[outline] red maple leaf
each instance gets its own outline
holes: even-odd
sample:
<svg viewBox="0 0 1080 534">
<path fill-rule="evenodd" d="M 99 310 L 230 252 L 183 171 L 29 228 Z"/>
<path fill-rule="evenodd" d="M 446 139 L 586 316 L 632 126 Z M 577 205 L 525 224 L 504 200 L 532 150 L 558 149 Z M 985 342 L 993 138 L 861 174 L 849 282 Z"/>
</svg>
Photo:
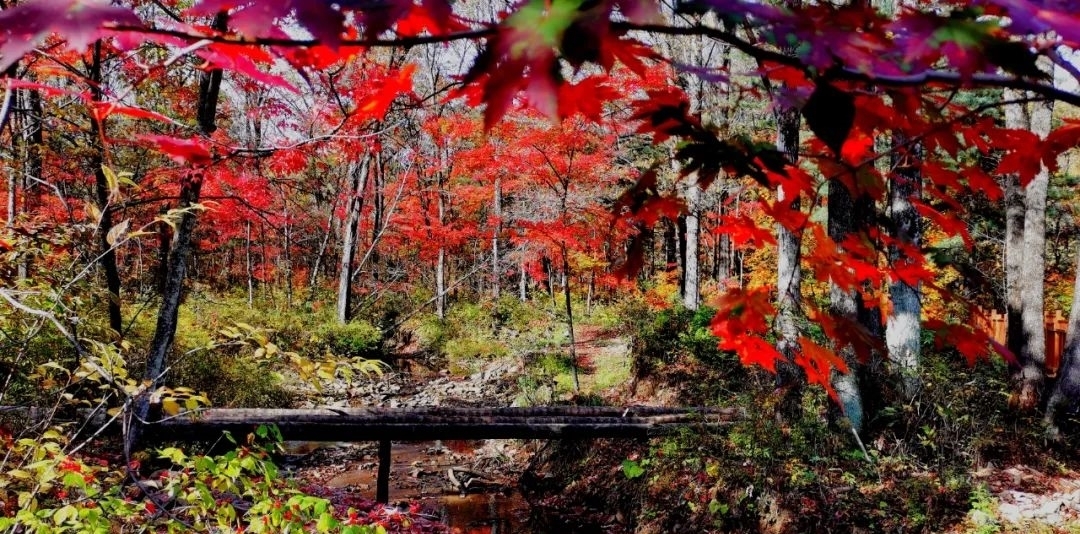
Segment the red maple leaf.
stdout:
<svg viewBox="0 0 1080 534">
<path fill-rule="evenodd" d="M 256 61 L 270 63 L 273 59 L 270 54 L 259 48 L 248 46 L 223 43 L 214 43 L 197 51 L 196 55 L 207 61 L 209 68 L 217 68 L 237 72 L 269 86 L 279 87 L 294 93 L 299 94 L 297 89 L 283 77 L 265 71 L 257 65 Z"/>
<path fill-rule="evenodd" d="M 212 163 L 212 154 L 206 142 L 200 138 L 194 137 L 186 139 L 160 135 L 143 135 L 138 138 L 147 142 L 159 151 L 180 164 L 203 165 Z"/>
</svg>

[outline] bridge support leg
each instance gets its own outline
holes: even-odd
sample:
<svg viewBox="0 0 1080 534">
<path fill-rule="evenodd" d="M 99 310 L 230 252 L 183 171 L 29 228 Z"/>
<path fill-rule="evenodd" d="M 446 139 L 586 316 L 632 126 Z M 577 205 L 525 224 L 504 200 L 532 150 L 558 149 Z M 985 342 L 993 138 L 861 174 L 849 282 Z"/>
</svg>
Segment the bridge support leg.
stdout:
<svg viewBox="0 0 1080 534">
<path fill-rule="evenodd" d="M 389 481 L 391 466 L 391 440 L 380 440 L 378 455 L 379 460 L 377 478 L 377 485 L 376 502 L 382 504 L 387 504 L 389 500 Z"/>
</svg>

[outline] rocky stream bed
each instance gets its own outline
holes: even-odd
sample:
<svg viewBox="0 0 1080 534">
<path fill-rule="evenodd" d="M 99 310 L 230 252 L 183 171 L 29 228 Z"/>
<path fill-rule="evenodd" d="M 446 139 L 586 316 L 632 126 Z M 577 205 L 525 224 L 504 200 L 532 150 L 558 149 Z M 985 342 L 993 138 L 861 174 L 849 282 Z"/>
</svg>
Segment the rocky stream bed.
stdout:
<svg viewBox="0 0 1080 534">
<path fill-rule="evenodd" d="M 394 443 L 390 480 L 390 504 L 402 507 L 412 506 L 415 515 L 445 524 L 449 532 L 523 532 L 528 508 L 517 490 L 517 483 L 536 445 L 512 440 L 447 441 Z M 361 407 L 491 407 L 512 405 L 521 366 L 514 361 L 493 361 L 469 376 L 455 377 L 445 373 L 389 371 L 381 377 L 352 384 L 341 382 L 333 384 L 304 406 Z M 285 468 L 304 485 L 321 487 L 332 493 L 357 495 L 369 499 L 374 499 L 378 464 L 377 442 L 294 442 L 286 442 Z"/>
</svg>

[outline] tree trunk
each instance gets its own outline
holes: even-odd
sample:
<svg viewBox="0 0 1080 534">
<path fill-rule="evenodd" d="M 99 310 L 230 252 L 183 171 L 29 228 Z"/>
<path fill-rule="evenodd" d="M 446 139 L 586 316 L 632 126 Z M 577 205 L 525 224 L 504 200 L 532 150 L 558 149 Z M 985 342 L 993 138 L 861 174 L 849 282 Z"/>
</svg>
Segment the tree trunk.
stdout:
<svg viewBox="0 0 1080 534">
<path fill-rule="evenodd" d="M 149 387 L 136 400 L 133 420 L 129 422 L 130 431 L 124 443 L 128 452 L 139 443 L 144 423 L 149 413 L 150 395 L 160 384 L 166 369 L 167 357 L 175 337 L 179 309 L 185 276 L 186 260 L 197 221 L 197 213 L 194 208 L 199 201 L 203 177 L 200 169 L 191 169 L 182 180 L 179 195 L 179 207 L 182 211 L 173 246 L 169 254 L 167 274 L 165 278 L 161 305 L 159 309 L 154 336 L 151 342 L 144 378 Z M 197 123 L 202 134 L 208 137 L 217 129 L 215 124 L 218 100 L 223 73 L 221 69 L 212 69 L 201 74 L 197 110 Z M 219 31 L 226 31 L 227 17 L 226 13 L 218 13 L 211 27 Z"/>
<path fill-rule="evenodd" d="M 366 186 L 370 157 L 369 152 L 363 158 L 350 177 L 346 220 L 343 230 L 343 240 L 339 271 L 337 294 L 337 319 L 339 323 L 346 324 L 350 320 L 351 305 L 351 280 L 353 272 L 355 256 L 359 238 L 359 221 L 363 203 L 363 192 Z"/>
<path fill-rule="evenodd" d="M 247 284 L 247 299 L 249 309 L 253 307 L 254 293 L 254 267 L 252 255 L 251 224 L 250 220 L 245 222 L 245 260 Z"/>
<path fill-rule="evenodd" d="M 1024 225 L 1025 207 L 1024 190 L 1020 187 L 1018 175 L 1013 174 L 1005 177 L 1005 277 L 1006 299 L 1007 345 L 1010 351 L 1019 358 L 1025 343 L 1022 324 L 1022 307 L 1021 272 L 1024 261 Z M 1031 123 L 1024 104 L 1013 104 L 1005 107 L 1005 127 L 1016 129 L 1028 129 Z M 1023 92 L 1007 89 L 1004 93 L 1004 100 L 1015 100 L 1026 96 Z"/>
<path fill-rule="evenodd" d="M 317 293 L 319 274 L 322 268 L 324 259 L 326 257 L 331 237 L 334 232 L 334 223 L 336 207 L 336 201 L 331 203 L 327 220 L 327 226 L 320 243 L 319 248 L 312 266 L 309 278 L 309 288 L 307 300 L 309 302 L 313 301 Z"/>
<path fill-rule="evenodd" d="M 802 305 L 801 236 L 777 223 L 777 316 L 776 321 L 777 349 L 788 361 L 779 362 L 777 369 L 777 385 L 788 389 L 781 411 L 791 417 L 797 409 L 798 392 L 804 382 L 803 376 L 794 361 L 798 347 L 799 327 L 798 323 Z M 778 150 L 785 155 L 789 165 L 798 165 L 801 117 L 797 109 L 778 109 L 775 116 L 777 123 L 776 145 Z M 777 203 L 787 202 L 787 209 L 800 210 L 800 197 L 785 192 L 782 187 L 777 189 Z M 732 267 L 728 264 L 724 267 L 730 273 Z"/>
<path fill-rule="evenodd" d="M 1042 397 L 1046 368 L 1044 313 L 1044 301 L 1046 217 L 1046 202 L 1049 179 L 1049 172 L 1044 166 L 1025 189 L 1024 242 L 1024 257 L 1021 272 L 1022 323 L 1024 344 L 1021 348 L 1019 359 L 1021 365 L 1020 404 L 1021 409 L 1034 409 Z M 1053 107 L 1050 103 L 1036 102 L 1031 105 L 1030 130 L 1041 138 L 1045 138 L 1050 132 Z"/>
<path fill-rule="evenodd" d="M 715 267 L 715 279 L 720 285 L 722 289 L 733 275 L 733 249 L 730 235 L 725 233 L 718 234 Z M 717 203 L 717 214 L 721 217 L 726 214 L 726 206 L 729 196 L 727 192 L 722 192 Z"/>
<path fill-rule="evenodd" d="M 291 308 L 293 304 L 294 293 L 293 272 L 292 247 L 293 238 L 292 240 L 293 225 L 291 216 L 289 203 L 290 193 L 287 187 L 283 185 L 282 190 L 282 202 L 283 210 L 282 214 L 284 222 L 282 235 L 283 247 L 281 256 L 283 267 L 286 297 L 285 304 L 287 308 Z"/>
<path fill-rule="evenodd" d="M 663 244 L 664 260 L 665 264 L 663 268 L 665 272 L 669 272 L 677 267 L 678 261 L 678 251 L 676 231 L 676 226 L 675 222 L 668 219 L 663 219 Z"/>
<path fill-rule="evenodd" d="M 686 193 L 687 207 L 685 239 L 683 269 L 684 276 L 683 291 L 683 305 L 690 310 L 697 310 L 700 302 L 699 287 L 700 278 L 699 269 L 699 233 L 700 229 L 699 206 L 702 192 L 695 175 L 688 184 Z"/>
<path fill-rule="evenodd" d="M 847 364 L 849 369 L 846 374 L 833 370 L 832 383 L 839 397 L 841 406 L 853 429 L 857 432 L 861 431 L 863 420 L 863 401 L 857 377 L 857 362 L 854 347 L 846 345 L 836 347 L 837 351 Z M 851 191 L 838 179 L 832 179 L 829 184 L 828 208 L 828 235 L 838 244 L 842 242 L 855 231 L 855 202 Z M 830 287 L 830 312 L 834 317 L 854 323 L 859 320 L 859 298 L 855 290 L 842 288 L 831 282 Z"/>
<path fill-rule="evenodd" d="M 890 283 L 889 290 L 892 312 L 886 322 L 886 342 L 890 360 L 899 376 L 900 392 L 907 399 L 913 398 L 921 387 L 919 372 L 921 327 L 921 289 L 919 285 L 912 286 L 895 277 Z M 912 246 L 916 251 L 921 245 L 921 220 L 911 201 L 912 198 L 920 198 L 922 186 L 921 172 L 918 166 L 924 156 L 921 144 L 913 146 L 904 154 L 899 152 L 907 140 L 897 135 L 893 140 L 893 165 L 895 174 L 890 191 L 890 205 L 891 235 L 897 242 Z M 889 250 L 889 261 L 894 265 L 921 261 L 921 258 L 912 258 L 905 256 L 897 246 L 891 246 Z"/>
<path fill-rule="evenodd" d="M 527 278 L 526 265 L 524 259 L 522 259 L 519 265 L 519 300 L 523 303 L 527 301 Z"/>
<path fill-rule="evenodd" d="M 385 215 L 385 200 L 383 190 L 385 184 L 384 165 L 381 149 L 375 153 L 375 168 L 373 188 L 372 209 L 371 273 L 374 281 L 380 281 L 379 267 L 380 259 L 377 243 L 383 230 L 383 223 Z"/>
<path fill-rule="evenodd" d="M 494 214 L 495 222 L 493 230 L 492 245 L 492 296 L 496 301 L 500 297 L 501 287 L 500 285 L 501 279 L 499 242 L 502 228 L 502 202 L 501 177 L 496 177 L 494 184 Z"/>
<path fill-rule="evenodd" d="M 578 372 L 578 364 L 576 352 L 576 343 L 569 281 L 570 277 L 570 266 L 568 260 L 568 252 L 567 248 L 564 244 L 561 248 L 563 260 L 563 290 L 568 329 L 569 343 L 569 351 L 570 363 L 574 388 L 574 392 L 579 392 L 580 388 Z"/>
<path fill-rule="evenodd" d="M 103 141 L 106 135 L 104 122 L 91 117 L 91 143 L 94 148 L 90 162 L 95 178 L 95 200 L 101 216 L 98 226 L 98 244 L 100 248 L 100 264 L 104 272 L 108 297 L 107 307 L 110 328 L 118 340 L 123 331 L 120 295 L 121 284 L 114 245 L 108 242 L 108 237 L 113 227 L 113 211 L 111 205 L 111 190 L 104 168 L 105 158 Z M 91 95 L 94 102 L 101 102 L 103 98 L 101 66 L 102 58 L 102 47 L 100 40 L 94 44 L 90 76 L 92 82 Z"/>
<path fill-rule="evenodd" d="M 1077 254 L 1073 294 L 1065 342 L 1058 372 L 1058 377 L 1047 403 L 1045 416 L 1048 430 L 1052 437 L 1057 437 L 1058 433 L 1055 421 L 1058 412 L 1064 409 L 1075 409 L 1080 402 L 1080 250 Z"/>
<path fill-rule="evenodd" d="M 446 249 L 440 241 L 436 265 L 436 315 L 440 320 L 445 319 L 446 311 Z M 447 193 L 444 189 L 445 183 L 444 172 L 447 172 L 449 155 L 441 149 L 442 166 L 437 176 L 437 202 L 438 222 L 441 228 L 445 221 L 447 209 L 445 197 Z"/>
</svg>

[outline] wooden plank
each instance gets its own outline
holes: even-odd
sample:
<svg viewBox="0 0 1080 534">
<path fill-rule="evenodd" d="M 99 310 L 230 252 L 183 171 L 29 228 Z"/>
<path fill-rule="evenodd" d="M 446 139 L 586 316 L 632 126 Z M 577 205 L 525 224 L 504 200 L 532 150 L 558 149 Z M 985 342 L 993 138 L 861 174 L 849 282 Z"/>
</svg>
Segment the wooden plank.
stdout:
<svg viewBox="0 0 1080 534">
<path fill-rule="evenodd" d="M 378 454 L 379 460 L 377 478 L 377 487 L 376 502 L 382 504 L 388 504 L 389 500 L 389 482 L 392 458 L 391 453 L 392 443 L 389 439 L 384 439 L 379 441 L 379 449 Z"/>
</svg>

